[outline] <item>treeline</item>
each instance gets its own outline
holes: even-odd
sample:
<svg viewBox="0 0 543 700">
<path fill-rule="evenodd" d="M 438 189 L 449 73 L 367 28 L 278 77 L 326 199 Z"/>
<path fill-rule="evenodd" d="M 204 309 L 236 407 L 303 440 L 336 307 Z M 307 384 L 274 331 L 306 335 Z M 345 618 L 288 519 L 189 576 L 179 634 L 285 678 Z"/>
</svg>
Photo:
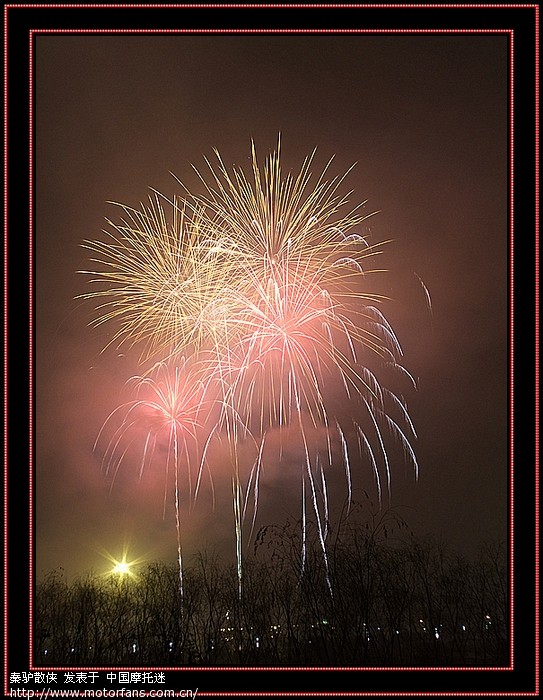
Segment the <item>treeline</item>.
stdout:
<svg viewBox="0 0 543 700">
<path fill-rule="evenodd" d="M 34 663 L 50 666 L 384 666 L 493 666 L 509 664 L 509 590 L 505 547 L 487 547 L 475 559 L 467 559 L 437 543 L 401 536 L 407 527 L 401 519 L 386 514 L 363 525 L 342 527 L 334 538 L 330 533 L 326 560 L 316 538 L 308 534 L 303 562 L 299 526 L 267 527 L 258 532 L 253 550 L 244 560 L 241 597 L 236 567 L 222 564 L 218 555 L 198 554 L 183 572 L 183 596 L 177 565 L 156 562 L 139 569 L 136 576 L 88 576 L 69 583 L 55 571 L 36 584 L 34 600 Z"/>
</svg>

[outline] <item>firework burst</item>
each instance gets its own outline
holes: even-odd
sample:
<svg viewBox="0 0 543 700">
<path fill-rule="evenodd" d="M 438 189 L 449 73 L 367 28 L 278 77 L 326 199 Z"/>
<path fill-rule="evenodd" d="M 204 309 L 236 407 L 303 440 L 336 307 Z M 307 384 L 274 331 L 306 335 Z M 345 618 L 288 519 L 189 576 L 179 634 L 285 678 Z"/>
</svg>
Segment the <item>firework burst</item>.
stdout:
<svg viewBox="0 0 543 700">
<path fill-rule="evenodd" d="M 116 408 L 107 418 L 96 440 L 95 447 L 106 439 L 103 460 L 107 472 L 112 474 L 112 486 L 118 471 L 133 443 L 140 451 L 139 475 L 149 468 L 157 456 L 165 455 L 164 514 L 166 510 L 169 483 L 173 485 L 181 594 L 183 590 L 183 576 L 181 530 L 181 496 L 185 497 L 190 508 L 194 504 L 202 476 L 202 464 L 198 457 L 198 432 L 212 413 L 212 403 L 208 397 L 209 373 L 200 365 L 192 364 L 180 357 L 175 367 L 162 362 L 155 365 L 143 376 L 132 377 L 129 381 L 136 398 Z"/>
<path fill-rule="evenodd" d="M 198 349 L 209 336 L 218 335 L 222 318 L 228 315 L 227 300 L 218 300 L 218 290 L 224 287 L 229 272 L 227 261 L 219 257 L 218 249 L 202 240 L 194 210 L 192 219 L 187 218 L 183 203 L 177 198 L 173 199 L 172 216 L 168 217 L 160 197 L 156 195 L 138 210 L 119 204 L 123 217 L 120 223 L 108 222 L 112 230 L 105 230 L 106 240 L 85 241 L 83 245 L 96 256 L 91 259 L 98 267 L 93 271 L 80 271 L 91 276 L 90 283 L 97 288 L 79 297 L 99 300 L 93 325 L 97 327 L 107 322 L 116 321 L 118 327 L 108 344 L 142 347 L 141 360 L 156 359 L 163 361 L 181 356 L 190 345 Z"/>
<path fill-rule="evenodd" d="M 174 460 L 176 504 L 179 498 L 178 470 L 180 446 L 189 465 L 186 435 L 202 444 L 195 478 L 186 482 L 189 496 L 197 494 L 204 466 L 214 471 L 207 459 L 209 443 L 215 437 L 225 438 L 230 446 L 237 560 L 241 594 L 243 527 L 252 505 L 251 532 L 257 517 L 260 478 L 268 459 L 281 460 L 267 448 L 270 430 L 283 430 L 300 445 L 302 546 L 302 567 L 305 561 L 308 508 L 314 517 L 328 577 L 326 542 L 329 530 L 329 506 L 325 472 L 338 455 L 344 466 L 349 504 L 352 497 L 352 454 L 355 449 L 369 461 L 380 501 L 391 490 L 391 466 L 386 446 L 389 433 L 399 441 L 417 476 L 418 467 L 411 441 L 416 435 L 403 398 L 382 386 L 371 366 L 375 358 L 413 379 L 400 363 L 402 352 L 396 334 L 378 307 L 384 298 L 372 292 L 372 275 L 382 271 L 373 264 L 385 244 L 370 245 L 360 229 L 371 214 L 361 213 L 365 202 L 343 214 L 351 193 L 339 194 L 347 174 L 326 180 L 331 160 L 311 186 L 314 153 L 304 161 L 297 176 L 281 174 L 280 144 L 261 169 L 253 144 L 251 179 L 240 168 L 227 169 L 217 151 L 217 166 L 207 161 L 210 177 L 199 175 L 206 191 L 201 195 L 186 194 L 169 200 L 156 194 L 138 211 L 120 205 L 125 215 L 121 224 L 114 224 L 106 242 L 86 241 L 99 268 L 90 274 L 97 289 L 82 296 L 99 300 L 95 325 L 116 320 L 118 327 L 110 342 L 142 345 L 142 360 L 159 355 L 162 361 L 179 365 L 179 356 L 187 355 L 181 374 L 176 368 L 174 386 L 165 388 L 153 375 L 138 378 L 138 387 L 153 390 L 155 399 L 137 400 L 126 410 L 126 418 L 109 447 L 110 455 L 119 450 L 122 434 L 142 407 L 154 410 L 159 426 L 165 426 L 169 436 L 168 449 Z M 239 460 L 237 447 L 245 438 L 254 442 L 257 455 L 250 466 Z M 221 406 L 202 421 L 197 419 L 205 401 Z M 312 445 L 310 434 L 315 430 L 325 433 L 324 447 Z M 143 462 L 153 440 L 154 428 L 147 433 Z M 181 384 L 179 377 L 188 375 L 198 382 Z M 345 421 L 345 405 L 351 406 L 350 418 Z M 178 542 L 181 534 L 177 509 Z M 170 222 L 164 206 L 171 208 Z"/>
</svg>

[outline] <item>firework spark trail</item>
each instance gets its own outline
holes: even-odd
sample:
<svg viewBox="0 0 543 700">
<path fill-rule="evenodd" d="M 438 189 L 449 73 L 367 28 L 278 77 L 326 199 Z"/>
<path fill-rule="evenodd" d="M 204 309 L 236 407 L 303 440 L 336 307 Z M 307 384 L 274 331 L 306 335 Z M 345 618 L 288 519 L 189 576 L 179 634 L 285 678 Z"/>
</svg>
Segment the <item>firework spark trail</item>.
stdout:
<svg viewBox="0 0 543 700">
<path fill-rule="evenodd" d="M 176 533 L 177 537 L 178 568 L 179 576 L 179 588 L 181 601 L 184 601 L 183 565 L 181 531 L 180 504 L 179 471 L 178 456 L 178 447 L 177 430 L 171 425 L 171 439 L 173 439 L 174 468 L 175 478 L 175 486 L 174 490 L 175 504 Z M 190 480 L 189 482 L 189 493 L 190 491 Z M 190 468 L 188 472 L 190 475 Z"/>
<path fill-rule="evenodd" d="M 342 452 L 343 456 L 343 461 L 345 469 L 348 488 L 347 515 L 349 514 L 352 501 L 352 492 L 351 471 L 348 450 L 347 442 L 345 438 L 344 434 L 338 421 L 336 421 L 337 429 L 341 439 Z"/>
<path fill-rule="evenodd" d="M 416 383 L 399 361 L 403 353 L 393 329 L 377 306 L 385 298 L 371 291 L 371 275 L 384 271 L 372 266 L 387 241 L 372 246 L 358 230 L 372 214 L 361 213 L 364 202 L 342 215 L 351 193 L 339 194 L 347 175 L 326 179 L 332 158 L 311 187 L 314 153 L 304 160 L 297 175 L 281 173 L 280 141 L 261 169 L 252 143 L 252 170 L 250 179 L 240 167 L 229 170 L 216 150 L 217 166 L 206 159 L 210 181 L 195 169 L 205 188 L 204 195 L 186 194 L 169 199 L 157 193 L 138 211 L 120 204 L 124 217 L 120 225 L 111 222 L 106 241 L 85 241 L 97 267 L 89 281 L 98 288 L 80 296 L 98 301 L 95 327 L 114 320 L 119 326 L 109 343 L 143 346 L 141 362 L 156 356 L 174 366 L 184 354 L 183 369 L 200 373 L 200 394 L 188 383 L 176 383 L 177 404 L 171 406 L 152 374 L 140 382 L 156 391 L 155 409 L 169 425 L 175 468 L 176 509 L 179 514 L 179 452 L 187 459 L 188 499 L 193 504 L 199 492 L 205 467 L 213 475 L 209 454 L 212 439 L 226 440 L 231 456 L 237 568 L 241 595 L 243 523 L 252 497 L 251 538 L 257 517 L 260 480 L 269 460 L 282 460 L 282 445 L 275 456 L 267 445 L 268 430 L 291 428 L 302 452 L 302 570 L 307 558 L 307 523 L 306 498 L 310 498 L 330 588 L 326 543 L 329 530 L 329 506 L 325 467 L 332 464 L 338 443 L 347 483 L 349 508 L 352 501 L 352 451 L 343 420 L 335 407 L 345 403 L 368 414 L 371 431 L 350 418 L 360 452 L 369 458 L 381 503 L 382 491 L 380 464 L 384 467 L 389 498 L 391 483 L 391 467 L 380 423 L 399 440 L 418 477 L 418 464 L 408 436 L 384 406 L 388 400 L 414 439 L 415 432 L 404 401 L 382 385 L 368 365 L 368 358 L 379 359 Z M 123 435 L 138 424 L 137 412 L 146 402 L 139 399 L 128 406 L 125 418 L 106 450 L 117 472 L 128 448 L 122 451 Z M 197 397 L 220 404 L 211 423 L 201 424 L 191 403 Z M 203 444 L 196 479 L 192 481 L 187 436 L 196 441 L 198 432 Z M 257 454 L 246 474 L 236 447 L 248 439 L 254 444 Z M 307 429 L 325 432 L 326 447 L 311 454 Z M 156 435 L 146 434 L 142 465 L 154 448 Z M 190 408 L 191 419 L 183 426 L 178 413 Z M 171 223 L 164 207 L 164 200 L 174 213 Z M 180 568 L 180 524 L 177 517 Z"/>
<path fill-rule="evenodd" d="M 233 506 L 235 521 L 236 545 L 237 579 L 238 577 L 238 595 L 241 600 L 242 594 L 242 528 L 243 524 L 242 509 L 242 487 L 237 463 L 236 462 L 235 473 L 232 479 Z"/>
<path fill-rule="evenodd" d="M 251 540 L 256 521 L 259 497 L 259 485 L 260 471 L 262 464 L 262 457 L 266 439 L 266 432 L 262 437 L 258 454 L 250 473 L 246 489 L 245 504 L 244 502 L 242 520 L 244 520 L 251 490 L 253 494 L 253 513 L 251 523 L 251 529 L 249 535 L 249 540 Z"/>
</svg>

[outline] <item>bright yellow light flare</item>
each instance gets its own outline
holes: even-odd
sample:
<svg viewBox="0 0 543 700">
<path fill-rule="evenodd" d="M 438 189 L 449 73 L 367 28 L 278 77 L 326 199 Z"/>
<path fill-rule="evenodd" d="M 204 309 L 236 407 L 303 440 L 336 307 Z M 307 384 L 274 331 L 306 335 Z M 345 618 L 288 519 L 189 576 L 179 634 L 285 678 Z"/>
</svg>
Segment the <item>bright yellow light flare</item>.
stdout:
<svg viewBox="0 0 543 700">
<path fill-rule="evenodd" d="M 132 579 L 137 579 L 137 566 L 147 561 L 147 557 L 142 556 L 134 558 L 129 555 L 129 547 L 126 543 L 122 549 L 122 556 L 115 556 L 109 551 L 99 546 L 96 551 L 109 563 L 109 567 L 102 573 L 103 576 L 121 580 Z"/>
<path fill-rule="evenodd" d="M 111 572 L 120 576 L 124 576 L 129 574 L 131 567 L 131 563 L 124 561 L 116 562 L 116 563 L 111 570 Z"/>
</svg>

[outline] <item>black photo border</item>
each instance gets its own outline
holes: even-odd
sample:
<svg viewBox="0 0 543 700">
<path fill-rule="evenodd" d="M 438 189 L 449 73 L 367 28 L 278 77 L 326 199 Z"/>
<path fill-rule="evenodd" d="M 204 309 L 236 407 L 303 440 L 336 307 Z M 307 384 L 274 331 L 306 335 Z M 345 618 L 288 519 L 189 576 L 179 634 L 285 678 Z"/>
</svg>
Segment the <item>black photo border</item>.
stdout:
<svg viewBox="0 0 543 700">
<path fill-rule="evenodd" d="M 539 583 L 538 517 L 539 417 L 538 391 L 539 291 L 537 269 L 539 250 L 538 209 L 538 70 L 539 10 L 536 4 L 467 4 L 405 4 L 217 4 L 213 5 L 89 4 L 9 4 L 4 6 L 4 232 L 5 278 L 4 294 L 5 350 L 4 535 L 4 695 L 9 696 L 11 672 L 33 671 L 31 643 L 32 585 L 33 438 L 34 317 L 33 253 L 32 62 L 33 39 L 38 33 L 115 32 L 158 32 L 165 30 L 228 32 L 316 31 L 327 33 L 352 30 L 388 32 L 504 32 L 510 35 L 510 180 L 509 184 L 510 250 L 510 502 L 511 591 L 512 595 L 511 663 L 508 668 L 456 669 L 235 669 L 164 669 L 167 689 L 197 688 L 201 697 L 346 696 L 539 695 L 538 619 Z"/>
</svg>

